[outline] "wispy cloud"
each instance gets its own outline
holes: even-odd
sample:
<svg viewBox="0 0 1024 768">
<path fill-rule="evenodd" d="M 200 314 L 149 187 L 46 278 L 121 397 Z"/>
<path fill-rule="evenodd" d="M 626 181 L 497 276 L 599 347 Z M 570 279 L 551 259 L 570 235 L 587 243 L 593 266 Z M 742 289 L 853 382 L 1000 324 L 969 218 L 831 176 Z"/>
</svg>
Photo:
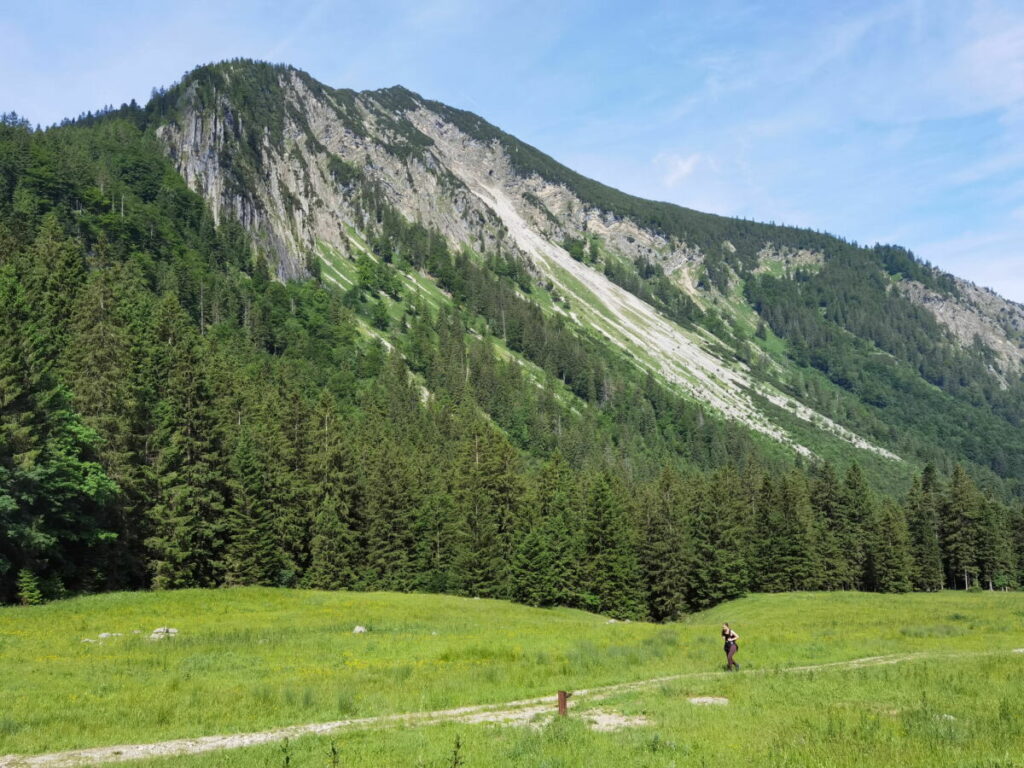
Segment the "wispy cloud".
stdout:
<svg viewBox="0 0 1024 768">
<path fill-rule="evenodd" d="M 692 175 L 703 158 L 700 153 L 693 153 L 685 156 L 672 153 L 662 153 L 654 158 L 654 164 L 662 170 L 662 184 L 666 187 L 671 189 L 677 186 L 684 180 Z"/>
</svg>

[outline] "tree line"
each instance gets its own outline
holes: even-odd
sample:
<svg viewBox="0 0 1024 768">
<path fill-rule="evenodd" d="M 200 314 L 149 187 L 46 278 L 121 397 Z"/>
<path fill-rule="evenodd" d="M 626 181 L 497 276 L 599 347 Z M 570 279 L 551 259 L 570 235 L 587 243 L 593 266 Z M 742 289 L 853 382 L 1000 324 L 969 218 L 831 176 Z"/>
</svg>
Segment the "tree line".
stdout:
<svg viewBox="0 0 1024 768">
<path fill-rule="evenodd" d="M 804 468 L 738 426 L 713 419 L 578 330 L 529 301 L 530 275 L 509 255 L 453 253 L 437 234 L 403 221 L 364 185 L 359 213 L 380 267 L 365 266 L 349 295 L 315 281 L 276 283 L 236 222 L 214 226 L 208 210 L 174 173 L 151 135 L 130 120 L 106 119 L 36 133 L 10 118 L 0 130 L 0 600 L 29 602 L 100 590 L 256 584 L 326 588 L 420 590 L 508 598 L 536 605 L 571 605 L 625 618 L 669 619 L 752 590 L 1010 588 L 1022 579 L 1021 512 L 980 491 L 961 468 L 946 482 L 928 469 L 900 504 L 873 491 L 859 469 Z M 431 273 L 453 298 L 435 312 L 388 281 L 398 267 Z M 379 324 L 392 349 L 361 332 L 383 304 L 401 306 L 400 319 L 386 313 Z M 503 347 L 535 366 L 528 372 Z"/>
</svg>

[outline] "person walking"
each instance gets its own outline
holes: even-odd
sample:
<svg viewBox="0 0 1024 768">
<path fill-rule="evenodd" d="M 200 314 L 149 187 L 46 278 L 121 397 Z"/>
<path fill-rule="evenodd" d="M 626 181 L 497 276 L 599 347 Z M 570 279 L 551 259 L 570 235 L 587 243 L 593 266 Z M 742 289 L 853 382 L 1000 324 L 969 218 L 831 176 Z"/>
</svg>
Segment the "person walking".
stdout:
<svg viewBox="0 0 1024 768">
<path fill-rule="evenodd" d="M 730 628 L 729 623 L 724 623 L 722 629 L 721 633 L 724 640 L 724 649 L 727 660 L 727 670 L 732 671 L 734 668 L 737 672 L 740 668 L 740 665 L 734 661 L 734 656 L 738 649 L 738 634 Z"/>
</svg>

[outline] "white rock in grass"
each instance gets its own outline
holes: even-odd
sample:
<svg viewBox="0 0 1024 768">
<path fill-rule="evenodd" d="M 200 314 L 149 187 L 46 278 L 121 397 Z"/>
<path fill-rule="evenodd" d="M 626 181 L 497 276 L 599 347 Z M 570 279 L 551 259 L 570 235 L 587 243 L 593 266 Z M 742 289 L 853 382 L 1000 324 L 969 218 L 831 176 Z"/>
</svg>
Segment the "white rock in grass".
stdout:
<svg viewBox="0 0 1024 768">
<path fill-rule="evenodd" d="M 1015 653 L 1024 654 L 1024 648 L 1020 648 L 1012 650 Z"/>
<path fill-rule="evenodd" d="M 97 641 L 96 640 L 88 638 L 84 638 L 80 641 L 83 643 L 94 643 Z"/>
<path fill-rule="evenodd" d="M 149 637 L 152 640 L 159 640 L 170 637 L 176 636 L 178 632 L 177 628 L 165 627 L 161 627 L 153 630 Z"/>
<path fill-rule="evenodd" d="M 356 625 L 352 631 L 354 634 L 358 634 L 365 633 L 368 631 L 366 627 L 360 625 Z"/>
<path fill-rule="evenodd" d="M 612 618 L 609 619 L 608 619 L 606 623 L 609 624 L 614 624 L 619 622 L 616 619 Z"/>
<path fill-rule="evenodd" d="M 122 633 L 115 633 L 105 632 L 99 634 L 99 638 L 104 638 L 119 637 L 123 636 Z"/>
<path fill-rule="evenodd" d="M 948 714 L 943 713 L 943 714 L 936 715 L 936 719 L 943 720 L 952 721 L 956 720 L 955 716 Z"/>
<path fill-rule="evenodd" d="M 627 716 L 617 712 L 604 710 L 593 710 L 583 714 L 583 718 L 589 721 L 591 730 L 605 732 L 616 731 L 623 728 L 650 725 L 650 720 L 642 716 Z"/>
<path fill-rule="evenodd" d="M 689 698 L 689 702 L 696 705 L 727 705 L 730 701 L 726 698 L 722 697 L 704 696 Z"/>
</svg>

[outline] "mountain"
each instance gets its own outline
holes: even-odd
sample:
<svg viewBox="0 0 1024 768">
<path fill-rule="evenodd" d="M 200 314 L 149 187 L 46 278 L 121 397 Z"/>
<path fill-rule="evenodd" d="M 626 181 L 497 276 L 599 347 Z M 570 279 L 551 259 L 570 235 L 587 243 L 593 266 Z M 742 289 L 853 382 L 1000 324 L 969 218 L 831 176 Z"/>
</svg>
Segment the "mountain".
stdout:
<svg viewBox="0 0 1024 768">
<path fill-rule="evenodd" d="M 235 63 L 199 69 L 161 98 L 159 136 L 183 178 L 209 201 L 217 215 L 231 215 L 243 222 L 282 280 L 307 275 L 311 257 L 326 280 L 351 286 L 340 263 L 367 251 L 366 199 L 373 194 L 405 219 L 441 234 L 452 248 L 466 247 L 478 254 L 501 252 L 521 260 L 548 296 L 532 298 L 613 344 L 647 370 L 716 411 L 811 457 L 819 437 L 804 438 L 809 428 L 886 458 L 931 459 L 935 441 L 1004 475 L 1003 461 L 1012 461 L 1014 476 L 1024 471 L 1020 449 L 1011 446 L 1021 424 L 1020 389 L 1024 343 L 1024 308 L 918 262 L 906 250 L 890 247 L 861 248 L 816 232 L 725 218 L 635 198 L 585 178 L 473 115 L 423 98 L 401 87 L 362 93 L 330 89 L 297 70 Z M 924 425 L 919 410 L 924 403 L 972 421 L 980 418 L 1003 439 L 989 452 L 970 435 Z M 764 322 L 781 344 L 754 338 Z M 916 412 L 890 420 L 889 413 L 905 408 Z M 832 345 L 848 348 L 836 353 L 815 348 Z M 905 428 L 921 438 L 909 446 Z"/>
<path fill-rule="evenodd" d="M 197 68 L 142 107 L 131 103 L 36 132 L 9 114 L 0 133 L 0 278 L 7 319 L 0 371 L 0 509 L 8 536 L 0 548 L 0 595 L 5 599 L 95 589 L 247 583 L 447 591 L 574 605 L 624 616 L 668 618 L 751 589 L 1009 587 L 1021 581 L 1020 500 L 1024 470 L 1023 308 L 923 263 L 898 245 L 863 246 L 810 230 L 732 219 L 633 197 L 581 176 L 476 116 L 398 88 L 361 92 L 333 89 L 290 67 L 240 60 Z"/>
</svg>

